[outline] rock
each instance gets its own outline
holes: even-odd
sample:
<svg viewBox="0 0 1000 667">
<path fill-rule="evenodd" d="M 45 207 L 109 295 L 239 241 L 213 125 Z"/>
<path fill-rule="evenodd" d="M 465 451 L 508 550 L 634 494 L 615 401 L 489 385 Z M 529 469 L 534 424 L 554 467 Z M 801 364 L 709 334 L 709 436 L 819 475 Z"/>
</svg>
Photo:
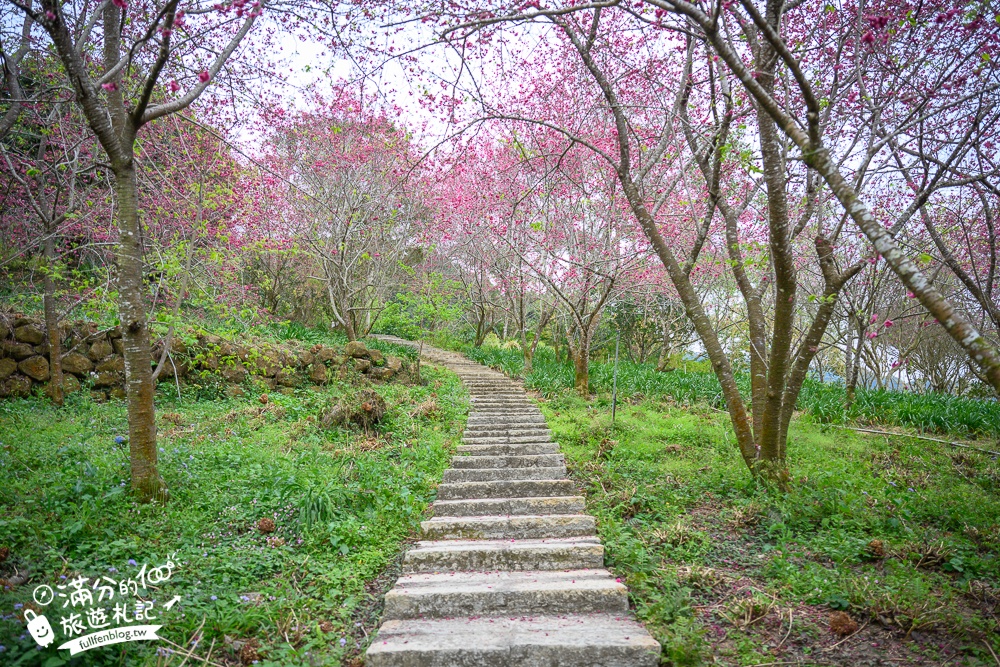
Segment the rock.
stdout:
<svg viewBox="0 0 1000 667">
<path fill-rule="evenodd" d="M 32 380 L 22 375 L 14 374 L 9 377 L 0 384 L 0 397 L 26 397 L 30 395 L 32 384 Z"/>
<path fill-rule="evenodd" d="M 327 369 L 323 363 L 316 361 L 310 366 L 310 380 L 316 384 L 325 384 L 328 378 Z"/>
<path fill-rule="evenodd" d="M 331 348 L 321 347 L 315 352 L 315 360 L 322 362 L 329 362 L 333 360 L 337 355 L 335 350 Z"/>
<path fill-rule="evenodd" d="M 48 357 L 49 353 L 49 345 L 47 339 L 40 344 L 32 346 L 35 353 L 36 354 Z"/>
<path fill-rule="evenodd" d="M 175 381 L 175 370 L 177 377 L 182 378 L 187 374 L 188 369 L 187 364 L 183 361 L 179 361 L 175 364 L 169 357 L 164 360 L 163 368 L 156 380 L 160 382 L 171 381 Z"/>
<path fill-rule="evenodd" d="M 216 347 L 220 347 L 223 342 L 222 338 L 216 335 L 208 334 L 202 334 L 198 336 L 199 342 L 204 346 L 208 347 L 211 346 Z"/>
<path fill-rule="evenodd" d="M 396 374 L 390 368 L 384 367 L 378 367 L 370 369 L 369 376 L 377 380 L 381 380 L 383 381 L 391 379 Z"/>
<path fill-rule="evenodd" d="M 246 369 L 243 364 L 238 361 L 234 363 L 224 363 L 219 370 L 219 374 L 229 383 L 234 384 L 238 384 L 243 382 L 247 373 Z"/>
<path fill-rule="evenodd" d="M 218 371 L 220 367 L 220 362 L 218 356 L 213 352 L 209 352 L 201 359 L 199 364 L 201 368 L 214 372 Z"/>
<path fill-rule="evenodd" d="M 92 400 L 99 402 L 103 402 L 107 400 L 107 393 L 103 391 L 96 390 L 92 390 L 90 393 Z"/>
<path fill-rule="evenodd" d="M 88 353 L 88 358 L 95 362 L 98 362 L 114 353 L 113 346 L 108 342 L 102 339 L 93 343 Z"/>
<path fill-rule="evenodd" d="M 365 373 L 370 370 L 372 365 L 370 361 L 366 359 L 359 359 L 354 359 L 354 365 L 355 369 L 361 373 Z"/>
<path fill-rule="evenodd" d="M 33 325 L 24 325 L 16 328 L 14 332 L 14 336 L 17 341 L 34 345 L 40 345 L 45 339 L 45 334 L 41 329 Z"/>
<path fill-rule="evenodd" d="M 14 319 L 13 324 L 13 328 L 15 329 L 22 326 L 37 324 L 39 322 L 32 318 L 19 315 Z"/>
<path fill-rule="evenodd" d="M 349 341 L 345 347 L 345 354 L 356 359 L 367 357 L 369 353 L 364 343 L 357 341 Z"/>
<path fill-rule="evenodd" d="M 110 372 L 103 372 L 96 375 L 93 381 L 93 386 L 96 388 L 105 388 L 117 386 L 121 381 L 119 376 Z"/>
<path fill-rule="evenodd" d="M 65 372 L 81 376 L 88 374 L 94 367 L 93 362 L 82 354 L 74 352 L 63 356 L 61 361 L 62 369 Z"/>
<path fill-rule="evenodd" d="M 242 387 L 238 385 L 234 385 L 227 388 L 227 395 L 231 398 L 241 398 L 246 395 L 246 391 Z"/>
<path fill-rule="evenodd" d="M 185 356 L 188 352 L 187 346 L 177 335 L 171 336 L 170 352 L 172 356 Z M 160 339 L 155 342 L 152 347 L 152 355 L 155 360 L 158 360 L 162 354 L 165 342 L 165 339 Z"/>
<path fill-rule="evenodd" d="M 254 360 L 253 363 L 255 371 L 259 374 L 269 378 L 275 377 L 280 369 L 280 363 L 279 358 L 276 352 L 270 349 L 262 351 Z"/>
<path fill-rule="evenodd" d="M 115 326 L 108 331 L 107 335 L 109 339 L 114 340 L 121 339 L 123 335 L 122 330 L 120 326 Z"/>
<path fill-rule="evenodd" d="M 298 366 L 303 367 L 310 365 L 314 362 L 315 356 L 312 352 L 306 351 L 301 351 L 298 356 Z"/>
<path fill-rule="evenodd" d="M 125 366 L 124 357 L 113 355 L 108 357 L 96 365 L 96 371 L 99 373 L 125 373 Z"/>
<path fill-rule="evenodd" d="M 283 386 L 276 390 L 280 393 L 287 396 L 293 396 L 295 391 L 293 387 Z"/>
<path fill-rule="evenodd" d="M 69 394 L 80 390 L 81 384 L 75 376 L 68 374 L 63 374 L 63 388 L 64 394 Z"/>
<path fill-rule="evenodd" d="M 17 370 L 17 362 L 12 359 L 6 358 L 0 358 L 0 380 L 5 380 Z"/>
<path fill-rule="evenodd" d="M 48 360 L 44 357 L 39 355 L 30 357 L 18 363 L 18 369 L 25 375 L 39 382 L 43 382 L 48 380 L 50 376 L 50 370 Z"/>
<path fill-rule="evenodd" d="M 378 366 L 382 366 L 385 362 L 385 358 L 383 354 L 378 350 L 373 349 L 368 351 L 368 355 L 373 365 Z"/>
<path fill-rule="evenodd" d="M 0 321 L 0 341 L 9 337 L 11 333 L 11 329 L 4 321 Z"/>
<path fill-rule="evenodd" d="M 12 357 L 17 360 L 22 360 L 34 355 L 34 351 L 31 345 L 26 343 L 21 343 L 7 340 L 3 342 L 0 346 L 5 356 Z"/>
<path fill-rule="evenodd" d="M 127 394 L 123 387 L 113 387 L 109 393 L 109 397 L 120 400 L 124 400 L 127 398 Z"/>
<path fill-rule="evenodd" d="M 296 387 L 299 383 L 299 379 L 295 372 L 288 369 L 283 368 L 275 375 L 275 380 L 279 385 L 287 387 Z"/>
<path fill-rule="evenodd" d="M 389 356 L 386 361 L 386 368 L 390 369 L 394 374 L 400 372 L 403 364 L 402 359 L 394 356 Z"/>
<path fill-rule="evenodd" d="M 111 343 L 115 354 L 122 356 L 124 356 L 124 344 L 123 339 L 119 338 L 111 339 Z"/>
</svg>

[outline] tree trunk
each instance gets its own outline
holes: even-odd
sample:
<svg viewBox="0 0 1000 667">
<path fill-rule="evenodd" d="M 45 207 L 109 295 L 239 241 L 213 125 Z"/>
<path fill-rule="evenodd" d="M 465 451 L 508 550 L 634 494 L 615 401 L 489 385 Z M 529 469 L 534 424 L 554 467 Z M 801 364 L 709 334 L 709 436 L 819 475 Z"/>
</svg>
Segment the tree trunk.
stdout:
<svg viewBox="0 0 1000 667">
<path fill-rule="evenodd" d="M 486 321 L 487 317 L 485 309 L 482 309 L 480 316 L 477 319 L 474 347 L 480 348 L 485 338 L 487 332 Z"/>
<path fill-rule="evenodd" d="M 349 313 L 344 318 L 344 329 L 349 342 L 354 342 L 358 340 L 356 329 L 352 318 Z"/>
<path fill-rule="evenodd" d="M 657 363 L 656 369 L 658 372 L 662 372 L 666 371 L 669 360 L 669 353 L 670 333 L 669 326 L 665 324 L 663 327 L 663 337 Z"/>
<path fill-rule="evenodd" d="M 523 368 L 522 375 L 526 376 L 532 372 L 534 351 L 534 346 L 525 344 L 523 347 Z"/>
<path fill-rule="evenodd" d="M 573 358 L 575 375 L 574 378 L 574 386 L 576 390 L 581 396 L 585 398 L 589 396 L 589 342 L 581 341 L 580 345 L 574 351 Z"/>
<path fill-rule="evenodd" d="M 850 332 L 851 327 L 849 322 L 848 325 L 848 330 L 845 347 L 845 363 L 844 367 L 845 387 L 850 385 L 852 376 L 853 356 L 853 338 Z"/>
<path fill-rule="evenodd" d="M 54 229 L 48 228 L 46 232 L 46 238 L 44 248 L 45 265 L 43 302 L 46 331 L 49 347 L 50 380 L 47 391 L 54 403 L 61 407 L 64 402 L 63 376 L 61 368 L 61 338 L 58 324 L 57 309 L 55 301 L 55 285 L 52 275 L 55 262 L 55 252 Z"/>
<path fill-rule="evenodd" d="M 143 289 L 142 254 L 138 213 L 138 190 L 134 163 L 115 170 L 120 237 L 118 287 L 120 298 L 120 318 L 122 327 L 126 376 L 132 490 L 142 502 L 166 499 L 168 495 L 166 487 L 158 472 L 154 399 L 154 382 L 152 378 L 151 355 Z"/>
<path fill-rule="evenodd" d="M 854 401 L 857 386 L 859 378 L 862 353 L 864 342 L 864 332 L 859 322 L 857 329 L 856 347 L 854 350 L 852 364 L 848 376 L 845 395 L 845 408 L 850 409 Z"/>
</svg>

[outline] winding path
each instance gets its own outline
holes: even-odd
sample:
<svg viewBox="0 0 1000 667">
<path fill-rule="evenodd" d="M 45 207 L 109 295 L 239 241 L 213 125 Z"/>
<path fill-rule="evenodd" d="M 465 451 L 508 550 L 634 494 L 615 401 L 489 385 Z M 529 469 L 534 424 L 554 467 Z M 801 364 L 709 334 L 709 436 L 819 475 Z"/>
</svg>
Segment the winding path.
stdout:
<svg viewBox="0 0 1000 667">
<path fill-rule="evenodd" d="M 566 475 L 565 463 L 538 407 L 518 385 L 503 375 L 456 354 L 424 346 L 423 357 L 455 371 L 469 390 L 472 404 L 463 442 L 439 486 L 432 519 L 422 522 L 423 539 L 405 554 L 403 574 L 385 597 L 383 622 L 365 657 L 371 667 L 471 667 L 475 666 L 588 667 L 653 667 L 659 663 L 660 646 L 629 612 L 626 587 L 603 568 L 603 546 L 596 536 L 595 518 L 584 513 L 584 500 Z M 412 344 L 404 340 L 382 337 L 395 343 Z"/>
</svg>

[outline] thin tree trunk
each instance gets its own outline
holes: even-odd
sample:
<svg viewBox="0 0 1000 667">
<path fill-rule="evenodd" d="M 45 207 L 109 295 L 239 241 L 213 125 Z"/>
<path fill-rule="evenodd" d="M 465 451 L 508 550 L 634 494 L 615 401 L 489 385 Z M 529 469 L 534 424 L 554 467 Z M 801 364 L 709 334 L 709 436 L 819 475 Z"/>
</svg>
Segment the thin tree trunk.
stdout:
<svg viewBox="0 0 1000 667">
<path fill-rule="evenodd" d="M 852 366 L 849 375 L 845 395 L 845 408 L 850 409 L 855 399 L 855 395 L 860 373 L 860 368 L 862 357 L 862 353 L 864 342 L 864 333 L 859 319 L 857 322 L 857 329 L 856 346 L 854 350 Z"/>
<path fill-rule="evenodd" d="M 55 285 L 52 275 L 56 258 L 55 253 L 55 229 L 47 228 L 44 249 L 45 264 L 43 305 L 45 322 L 49 348 L 50 379 L 48 389 L 48 393 L 55 404 L 61 407 L 64 402 L 63 374 L 61 367 L 61 338 L 58 323 L 57 309 L 55 302 Z"/>
<path fill-rule="evenodd" d="M 574 352 L 574 385 L 576 390 L 581 396 L 585 398 L 589 396 L 589 347 L 588 343 L 582 341 Z"/>
<path fill-rule="evenodd" d="M 141 501 L 165 500 L 168 496 L 166 487 L 158 472 L 154 399 L 155 386 L 152 376 L 149 331 L 146 319 L 145 300 L 143 296 L 141 232 L 138 214 L 138 191 L 134 162 L 115 170 L 120 237 L 118 290 L 120 295 L 120 317 L 122 325 L 126 374 L 131 472 L 131 487 Z"/>
<path fill-rule="evenodd" d="M 669 354 L 670 332 L 669 325 L 665 323 L 663 326 L 663 337 L 657 363 L 656 370 L 659 372 L 665 372 L 669 361 Z"/>
<path fill-rule="evenodd" d="M 795 312 L 797 280 L 788 221 L 785 168 L 781 143 L 776 126 L 766 110 L 755 104 L 759 129 L 764 179 L 767 189 L 769 240 L 774 277 L 775 298 L 770 349 L 767 364 L 767 384 L 765 397 L 753 396 L 753 410 L 756 418 L 760 409 L 760 431 L 755 433 L 761 462 L 773 468 L 773 474 L 780 479 L 787 477 L 782 436 L 783 399 L 788 378 Z M 774 50 L 766 40 L 762 40 L 755 58 L 759 85 L 770 95 L 774 87 L 774 73 L 777 60 Z M 774 27 L 779 23 L 781 7 L 779 2 L 768 0 L 766 19 Z M 762 409 L 758 405 L 758 398 L 764 398 Z"/>
</svg>

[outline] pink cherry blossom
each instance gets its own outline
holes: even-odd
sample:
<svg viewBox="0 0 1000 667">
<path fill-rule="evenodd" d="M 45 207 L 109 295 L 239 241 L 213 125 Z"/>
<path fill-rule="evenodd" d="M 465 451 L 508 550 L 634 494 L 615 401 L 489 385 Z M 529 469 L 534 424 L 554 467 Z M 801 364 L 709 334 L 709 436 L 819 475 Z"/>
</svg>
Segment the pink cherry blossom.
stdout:
<svg viewBox="0 0 1000 667">
<path fill-rule="evenodd" d="M 210 80 L 210 76 L 208 72 L 206 71 L 202 71 L 198 76 L 200 82 L 205 83 L 206 83 Z"/>
</svg>

